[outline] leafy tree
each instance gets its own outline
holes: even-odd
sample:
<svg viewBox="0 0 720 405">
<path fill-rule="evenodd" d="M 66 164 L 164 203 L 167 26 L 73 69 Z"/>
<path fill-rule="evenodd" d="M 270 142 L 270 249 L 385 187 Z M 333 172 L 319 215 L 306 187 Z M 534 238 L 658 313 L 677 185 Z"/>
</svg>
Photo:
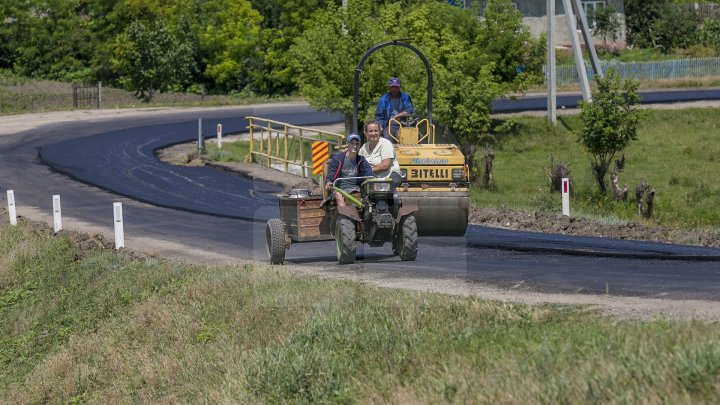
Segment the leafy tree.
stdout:
<svg viewBox="0 0 720 405">
<path fill-rule="evenodd" d="M 656 45 L 660 47 L 664 52 L 668 53 L 675 49 L 686 49 L 698 42 L 697 32 L 699 23 L 693 14 L 685 10 L 681 10 L 671 4 L 665 4 L 661 9 L 661 14 L 660 18 L 652 23 L 651 27 L 656 40 Z"/>
<path fill-rule="evenodd" d="M 631 80 L 622 81 L 613 70 L 608 70 L 605 78 L 596 77 L 598 89 L 594 92 L 592 102 L 580 102 L 582 127 L 576 132 L 583 147 L 591 156 L 590 160 L 592 172 L 600 192 L 604 194 L 607 190 L 605 180 L 607 173 L 615 155 L 623 150 L 637 139 L 637 128 L 642 118 L 642 112 L 635 107 L 640 101 L 638 90 L 639 83 Z"/>
<path fill-rule="evenodd" d="M 6 67 L 12 66 L 17 73 L 26 76 L 63 80 L 86 78 L 89 74 L 86 68 L 97 44 L 88 21 L 80 14 L 81 4 L 80 0 L 45 0 L 34 2 L 12 2 L 1 6 L 4 16 L 0 34 L 3 39 L 0 54 L 1 64 Z"/>
<path fill-rule="evenodd" d="M 384 39 L 378 24 L 371 23 L 378 18 L 370 0 L 350 1 L 347 10 L 332 4 L 314 16 L 312 23 L 292 47 L 290 51 L 298 73 L 296 79 L 301 92 L 313 107 L 328 111 L 342 112 L 345 116 L 346 129 L 351 130 L 353 106 L 353 73 L 355 65 L 361 56 L 368 48 Z M 381 80 L 379 74 L 367 68 L 363 73 L 363 80 L 371 82 Z M 373 95 L 361 90 L 360 97 L 360 104 L 367 107 L 378 94 Z"/>
<path fill-rule="evenodd" d="M 422 2 L 409 9 L 398 3 L 378 4 L 372 0 L 350 2 L 347 13 L 334 5 L 322 11 L 314 18 L 314 22 L 297 41 L 290 51 L 297 62 L 297 79 L 301 91 L 314 107 L 344 113 L 348 130 L 352 113 L 353 71 L 358 59 L 372 45 L 395 38 L 405 38 L 424 53 L 431 64 L 434 76 L 434 119 L 454 134 L 470 163 L 474 164 L 475 149 L 490 124 L 490 100 L 510 90 L 523 89 L 536 68 L 541 72 L 542 55 L 526 28 L 521 25 L 522 16 L 513 12 L 509 18 L 503 11 L 512 9 L 508 0 L 491 1 L 493 10 L 482 23 L 472 12 L 435 1 Z M 372 54 L 363 67 L 359 97 L 360 119 L 371 117 L 379 96 L 387 90 L 387 77 L 402 77 L 404 91 L 412 95 L 417 115 L 421 115 L 427 103 L 425 70 L 418 58 L 408 49 L 397 47 L 385 47 Z"/>
<path fill-rule="evenodd" d="M 511 90 L 518 91 L 524 89 L 531 82 L 535 82 L 543 76 L 542 68 L 544 61 L 544 44 L 534 40 L 529 30 L 523 23 L 522 14 L 512 6 L 510 0 L 489 0 L 483 12 L 484 16 L 483 24 L 485 29 L 479 40 L 479 42 L 487 56 L 485 62 L 490 62 L 494 64 L 493 72 L 499 82 L 506 83 Z M 543 50 L 538 54 L 537 49 Z"/>
<path fill-rule="evenodd" d="M 297 73 L 289 51 L 296 38 L 300 37 L 309 24 L 315 11 L 326 9 L 330 4 L 337 4 L 337 1 L 329 0 L 253 0 L 252 5 L 263 17 L 256 50 L 252 63 L 253 63 L 251 87 L 253 91 L 272 95 L 293 93 L 297 88 L 294 78 Z"/>
<path fill-rule="evenodd" d="M 252 63 L 260 29 L 261 15 L 253 9 L 247 0 L 208 0 L 201 2 L 201 11 L 203 15 L 203 21 L 198 33 L 199 43 L 205 58 L 205 75 L 213 80 L 222 89 L 232 91 L 244 90 L 251 82 Z"/>
<path fill-rule="evenodd" d="M 114 48 L 113 66 L 120 74 L 120 83 L 128 90 L 135 92 L 135 96 L 148 103 L 152 99 L 156 91 L 164 91 L 172 85 L 181 85 L 186 84 L 192 73 L 194 67 L 193 62 L 192 48 L 186 41 L 173 37 L 160 21 L 149 27 L 140 22 L 133 22 L 120 37 Z"/>
<path fill-rule="evenodd" d="M 493 64 L 480 64 L 483 55 L 476 49 L 470 48 L 453 54 L 449 62 L 447 71 L 443 76 L 443 86 L 437 91 L 437 116 L 442 119 L 443 124 L 448 126 L 457 140 L 466 159 L 471 176 L 471 181 L 476 181 L 478 177 L 477 162 L 475 156 L 483 136 L 490 129 L 491 121 L 490 101 L 503 93 L 503 86 L 494 79 L 493 70 Z"/>
<path fill-rule="evenodd" d="M 627 40 L 629 45 L 636 46 L 643 48 L 650 48 L 656 45 L 655 38 L 652 27 L 653 23 L 661 18 L 663 6 L 668 3 L 668 0 L 625 0 L 625 15 L 627 35 Z"/>
<path fill-rule="evenodd" d="M 720 52 L 720 20 L 714 19 L 707 19 L 700 30 L 699 35 L 699 39 L 701 44 L 710 48 L 714 49 L 718 52 Z"/>
<path fill-rule="evenodd" d="M 594 32 L 603 38 L 603 45 L 606 51 L 608 50 L 608 37 L 613 43 L 617 40 L 621 27 L 621 22 L 617 15 L 617 10 L 613 4 L 606 4 L 594 9 L 593 10 L 593 16 L 595 24 Z"/>
</svg>

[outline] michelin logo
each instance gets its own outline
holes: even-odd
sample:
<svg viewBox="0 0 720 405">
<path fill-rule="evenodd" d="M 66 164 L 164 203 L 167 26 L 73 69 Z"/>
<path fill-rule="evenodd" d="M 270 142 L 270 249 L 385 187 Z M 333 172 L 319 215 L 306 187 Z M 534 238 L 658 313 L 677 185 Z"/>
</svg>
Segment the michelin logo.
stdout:
<svg viewBox="0 0 720 405">
<path fill-rule="evenodd" d="M 449 159 L 433 158 L 413 158 L 409 161 L 411 165 L 446 165 L 449 163 Z"/>
</svg>

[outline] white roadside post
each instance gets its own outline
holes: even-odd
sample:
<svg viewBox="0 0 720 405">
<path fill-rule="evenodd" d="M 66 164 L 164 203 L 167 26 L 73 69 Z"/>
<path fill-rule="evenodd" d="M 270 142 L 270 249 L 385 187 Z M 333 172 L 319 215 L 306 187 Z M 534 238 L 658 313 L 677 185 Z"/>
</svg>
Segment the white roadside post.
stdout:
<svg viewBox="0 0 720 405">
<path fill-rule="evenodd" d="M 61 208 L 60 195 L 52 195 L 53 207 L 53 222 L 54 232 L 56 233 L 62 230 Z"/>
<path fill-rule="evenodd" d="M 115 245 L 115 249 L 125 248 L 124 241 L 123 218 L 122 209 L 122 203 L 118 202 L 113 203 L 114 215 L 114 223 Z"/>
<path fill-rule="evenodd" d="M 202 134 L 202 120 L 200 117 L 198 120 L 198 145 L 197 143 L 198 148 L 198 152 L 199 154 L 203 154 L 205 150 L 204 138 Z"/>
<path fill-rule="evenodd" d="M 570 216 L 569 195 L 569 178 L 562 178 L 562 214 L 565 216 Z"/>
<path fill-rule="evenodd" d="M 7 190 L 8 209 L 9 215 L 10 224 L 13 225 L 17 225 L 16 207 L 15 206 L 14 191 L 12 190 Z"/>
<path fill-rule="evenodd" d="M 219 123 L 217 125 L 217 145 L 218 149 L 221 149 L 222 147 L 222 125 L 223 124 Z"/>
</svg>

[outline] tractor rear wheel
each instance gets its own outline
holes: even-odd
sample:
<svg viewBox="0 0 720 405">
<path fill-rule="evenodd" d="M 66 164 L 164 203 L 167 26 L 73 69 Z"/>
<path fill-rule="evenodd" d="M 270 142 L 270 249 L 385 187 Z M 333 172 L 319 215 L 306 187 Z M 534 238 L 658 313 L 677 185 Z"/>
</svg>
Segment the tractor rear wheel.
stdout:
<svg viewBox="0 0 720 405">
<path fill-rule="evenodd" d="M 266 227 L 266 248 L 267 254 L 272 264 L 284 264 L 285 256 L 287 245 L 287 236 L 284 224 L 281 219 L 274 218 L 269 220 L 268 221 Z"/>
<path fill-rule="evenodd" d="M 414 215 L 410 214 L 401 221 L 401 234 L 399 235 L 398 252 L 402 261 L 413 261 L 416 259 L 418 248 L 418 234 L 416 221 Z"/>
<path fill-rule="evenodd" d="M 339 217 L 336 223 L 335 235 L 336 243 L 336 249 L 337 259 L 340 264 L 349 264 L 354 263 L 356 255 L 356 230 L 354 221 L 345 217 Z"/>
</svg>

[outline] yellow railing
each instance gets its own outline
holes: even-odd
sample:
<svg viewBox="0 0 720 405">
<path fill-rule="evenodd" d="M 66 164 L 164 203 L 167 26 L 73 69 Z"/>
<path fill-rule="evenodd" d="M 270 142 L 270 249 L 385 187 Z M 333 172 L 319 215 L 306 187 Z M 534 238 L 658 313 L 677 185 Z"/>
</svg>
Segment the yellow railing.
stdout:
<svg viewBox="0 0 720 405">
<path fill-rule="evenodd" d="M 279 163 L 282 171 L 289 172 L 290 167 L 298 167 L 301 173 L 294 173 L 306 177 L 312 177 L 312 142 L 319 141 L 328 141 L 331 152 L 339 149 L 344 142 L 344 135 L 312 128 L 304 127 L 258 117 L 247 116 L 250 139 L 249 145 L 252 162 L 258 163 L 277 168 L 273 163 Z"/>
</svg>

